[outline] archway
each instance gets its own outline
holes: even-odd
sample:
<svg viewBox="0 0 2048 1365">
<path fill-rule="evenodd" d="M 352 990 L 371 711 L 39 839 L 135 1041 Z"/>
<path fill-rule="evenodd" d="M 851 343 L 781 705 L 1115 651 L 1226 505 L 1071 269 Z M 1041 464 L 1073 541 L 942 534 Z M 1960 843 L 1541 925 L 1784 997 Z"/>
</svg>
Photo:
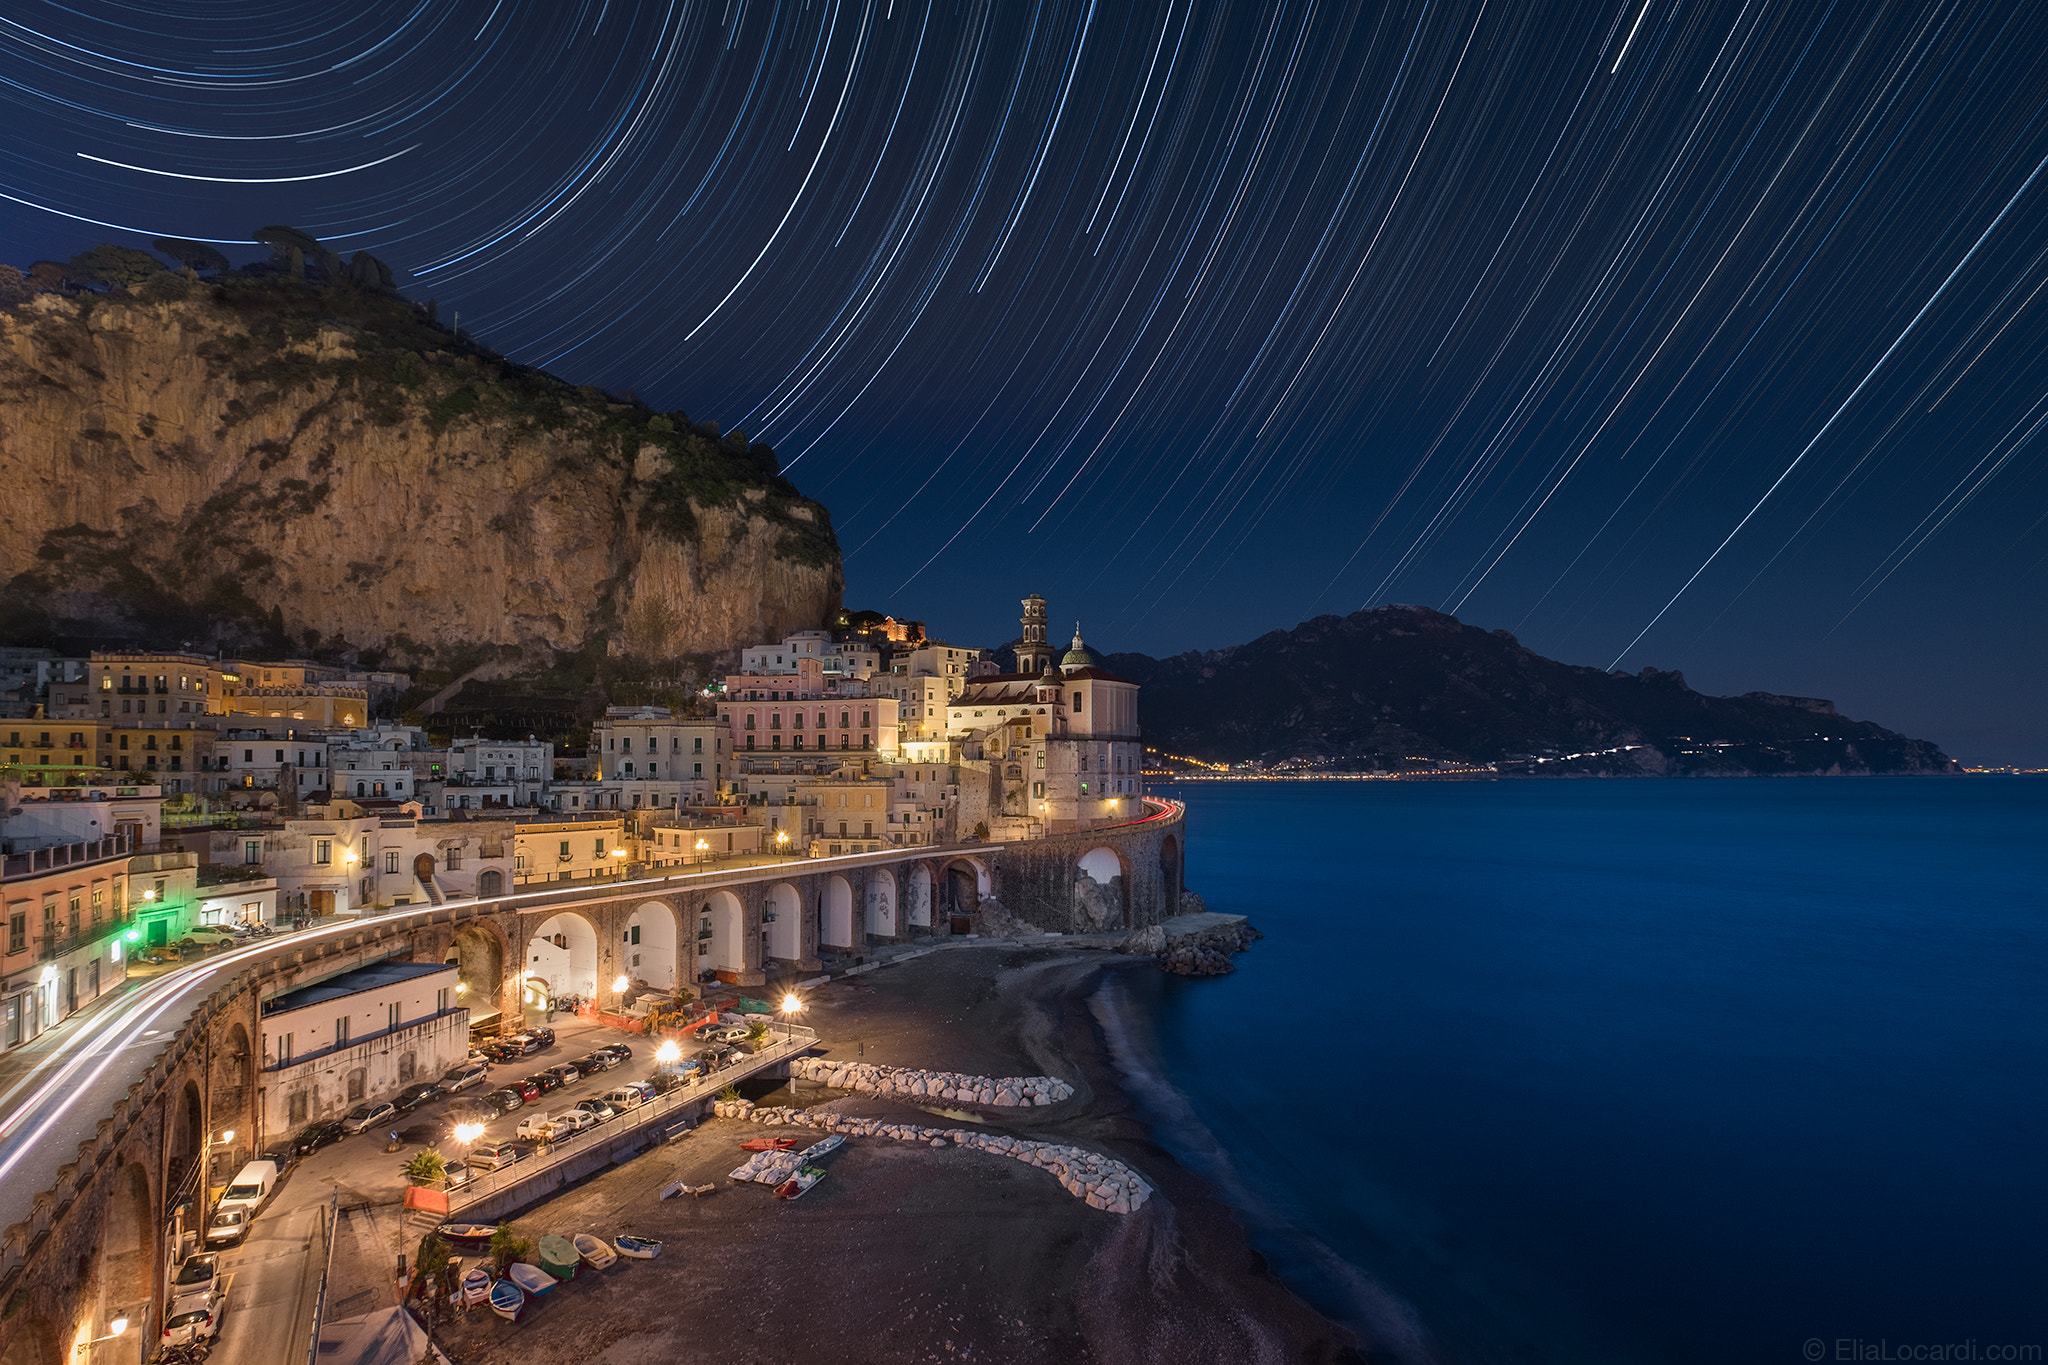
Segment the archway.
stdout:
<svg viewBox="0 0 2048 1365">
<path fill-rule="evenodd" d="M 893 876 L 884 869 L 871 869 L 867 884 L 865 902 L 865 931 L 869 936 L 889 938 L 897 937 L 898 931 L 896 921 L 896 888 Z"/>
<path fill-rule="evenodd" d="M 421 853 L 414 858 L 413 869 L 416 879 L 424 885 L 431 884 L 435 873 L 435 861 L 433 855 L 428 853 Z"/>
<path fill-rule="evenodd" d="M 104 1334 L 104 1324 L 116 1317 L 126 1316 L 139 1334 L 148 1330 L 148 1312 L 155 1280 L 149 1176 L 143 1165 L 129 1161 L 114 1174 L 103 1216 L 98 1304 L 94 1336 Z"/>
<path fill-rule="evenodd" d="M 249 1035 L 243 1024 L 235 1023 L 230 1027 L 213 1055 L 207 1109 L 216 1130 L 234 1130 L 236 1138 L 224 1144 L 216 1141 L 209 1150 L 214 1167 L 207 1178 L 218 1181 L 224 1168 L 229 1175 L 238 1169 L 246 1154 L 254 1150 L 257 1139 L 251 1113 L 255 1067 Z"/>
<path fill-rule="evenodd" d="M 55 1343 L 55 1334 L 44 1319 L 36 1318 L 24 1322 L 16 1331 L 4 1357 L 0 1357 L 0 1365 L 65 1365 Z"/>
<path fill-rule="evenodd" d="M 745 916 L 741 902 L 733 893 L 721 890 L 713 893 L 700 914 L 699 938 L 702 954 L 713 969 L 734 972 L 746 971 L 745 950 L 743 939 Z"/>
<path fill-rule="evenodd" d="M 1075 931 L 1093 932 L 1129 925 L 1128 901 L 1129 883 L 1121 857 L 1111 848 L 1099 846 L 1084 853 L 1077 862 L 1074 883 Z"/>
<path fill-rule="evenodd" d="M 1180 913 L 1182 882 L 1182 871 L 1180 851 L 1176 838 L 1168 834 L 1161 842 L 1159 856 L 1159 865 L 1162 877 L 1164 904 L 1163 915 L 1172 916 Z"/>
<path fill-rule="evenodd" d="M 457 1001 L 471 1010 L 471 1023 L 483 1022 L 497 1011 L 499 994 L 504 978 L 504 947 L 497 935 L 488 928 L 472 923 L 458 929 L 444 961 L 457 965 Z"/>
<path fill-rule="evenodd" d="M 479 898 L 495 897 L 503 894 L 503 873 L 495 869 L 488 869 L 479 874 L 477 880 L 477 894 Z"/>
<path fill-rule="evenodd" d="M 828 878 L 820 927 L 820 942 L 828 946 L 849 949 L 853 946 L 852 890 L 845 877 L 834 875 Z"/>
<path fill-rule="evenodd" d="M 598 938 L 592 922 L 577 912 L 552 915 L 539 926 L 528 940 L 524 970 L 529 977 L 545 983 L 553 996 L 574 995 L 590 1001 L 598 998 Z"/>
<path fill-rule="evenodd" d="M 801 897 L 788 883 L 777 883 L 768 891 L 764 905 L 764 937 L 767 956 L 793 962 L 801 957 Z"/>
<path fill-rule="evenodd" d="M 930 869 L 920 863 L 911 873 L 906 889 L 905 904 L 908 922 L 911 926 L 930 927 L 932 923 L 932 897 L 933 883 Z"/>
<path fill-rule="evenodd" d="M 631 916 L 621 945 L 627 974 L 656 990 L 673 990 L 679 982 L 679 929 L 674 911 L 663 901 L 650 901 L 639 906 Z"/>
</svg>

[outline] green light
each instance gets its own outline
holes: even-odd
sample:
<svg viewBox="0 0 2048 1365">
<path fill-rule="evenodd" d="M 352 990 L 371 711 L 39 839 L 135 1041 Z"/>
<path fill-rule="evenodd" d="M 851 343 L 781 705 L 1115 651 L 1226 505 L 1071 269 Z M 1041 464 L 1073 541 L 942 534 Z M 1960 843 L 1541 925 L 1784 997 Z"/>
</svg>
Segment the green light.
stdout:
<svg viewBox="0 0 2048 1365">
<path fill-rule="evenodd" d="M 131 930 L 126 933 L 125 937 L 129 943 L 133 943 L 139 941 L 140 935 L 140 930 Z"/>
</svg>

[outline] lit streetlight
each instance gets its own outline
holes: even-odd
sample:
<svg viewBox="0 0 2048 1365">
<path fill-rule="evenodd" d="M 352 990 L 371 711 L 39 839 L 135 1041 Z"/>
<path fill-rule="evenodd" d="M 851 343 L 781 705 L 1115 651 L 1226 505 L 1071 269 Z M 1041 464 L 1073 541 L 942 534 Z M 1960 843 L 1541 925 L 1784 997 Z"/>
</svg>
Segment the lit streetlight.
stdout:
<svg viewBox="0 0 2048 1365">
<path fill-rule="evenodd" d="M 681 1050 L 677 1042 L 673 1039 L 667 1039 L 662 1042 L 656 1053 L 657 1064 L 664 1069 L 671 1067 L 680 1061 L 681 1055 Z"/>
<path fill-rule="evenodd" d="M 778 855 L 786 855 L 789 838 L 787 831 L 777 830 L 775 837 Z"/>
<path fill-rule="evenodd" d="M 803 1003 L 797 995 L 792 992 L 785 994 L 781 1002 L 780 1011 L 784 1015 L 785 1025 L 785 1041 L 790 1038 L 790 1026 L 793 1016 L 802 1011 Z"/>
<path fill-rule="evenodd" d="M 80 1357 L 88 1356 L 92 1346 L 104 1341 L 113 1340 L 124 1335 L 129 1325 L 129 1320 L 125 1317 L 115 1317 L 108 1324 L 108 1335 L 88 1339 L 78 1344 L 76 1352 Z"/>
<path fill-rule="evenodd" d="M 462 1123 L 455 1127 L 453 1137 L 458 1144 L 466 1146 L 475 1142 L 482 1134 L 484 1130 L 484 1125 L 480 1123 Z"/>
</svg>

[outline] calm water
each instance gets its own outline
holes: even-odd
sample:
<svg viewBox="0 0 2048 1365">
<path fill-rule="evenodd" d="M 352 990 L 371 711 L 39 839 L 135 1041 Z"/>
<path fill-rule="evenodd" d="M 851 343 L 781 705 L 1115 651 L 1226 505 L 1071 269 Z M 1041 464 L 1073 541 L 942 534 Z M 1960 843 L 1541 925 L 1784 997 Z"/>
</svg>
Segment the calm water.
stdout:
<svg viewBox="0 0 2048 1365">
<path fill-rule="evenodd" d="M 1165 1078 L 1150 1094 L 1168 1143 L 1226 1183 L 1275 1267 L 1333 1315 L 1398 1334 L 1407 1323 L 1442 1361 L 1718 1362 L 1852 1359 L 1838 1343 L 2048 1343 L 2048 780 L 1992 779 L 1236 784 L 1180 788 L 1191 810 L 1188 883 L 1216 909 L 1249 913 L 1268 936 L 1219 982 L 1140 975 L 1118 1019 L 1134 1031 L 1129 1057 Z"/>
</svg>

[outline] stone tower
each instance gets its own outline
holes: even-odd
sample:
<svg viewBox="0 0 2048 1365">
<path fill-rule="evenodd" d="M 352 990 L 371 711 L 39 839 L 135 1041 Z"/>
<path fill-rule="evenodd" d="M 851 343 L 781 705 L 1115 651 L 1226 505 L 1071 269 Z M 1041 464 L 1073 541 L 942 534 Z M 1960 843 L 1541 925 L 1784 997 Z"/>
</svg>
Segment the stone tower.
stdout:
<svg viewBox="0 0 2048 1365">
<path fill-rule="evenodd" d="M 1035 593 L 1022 600 L 1023 611 L 1021 640 L 1016 649 L 1017 669 L 1020 674 L 1039 675 L 1054 662 L 1053 652 L 1047 641 L 1047 604 L 1044 598 Z"/>
</svg>

